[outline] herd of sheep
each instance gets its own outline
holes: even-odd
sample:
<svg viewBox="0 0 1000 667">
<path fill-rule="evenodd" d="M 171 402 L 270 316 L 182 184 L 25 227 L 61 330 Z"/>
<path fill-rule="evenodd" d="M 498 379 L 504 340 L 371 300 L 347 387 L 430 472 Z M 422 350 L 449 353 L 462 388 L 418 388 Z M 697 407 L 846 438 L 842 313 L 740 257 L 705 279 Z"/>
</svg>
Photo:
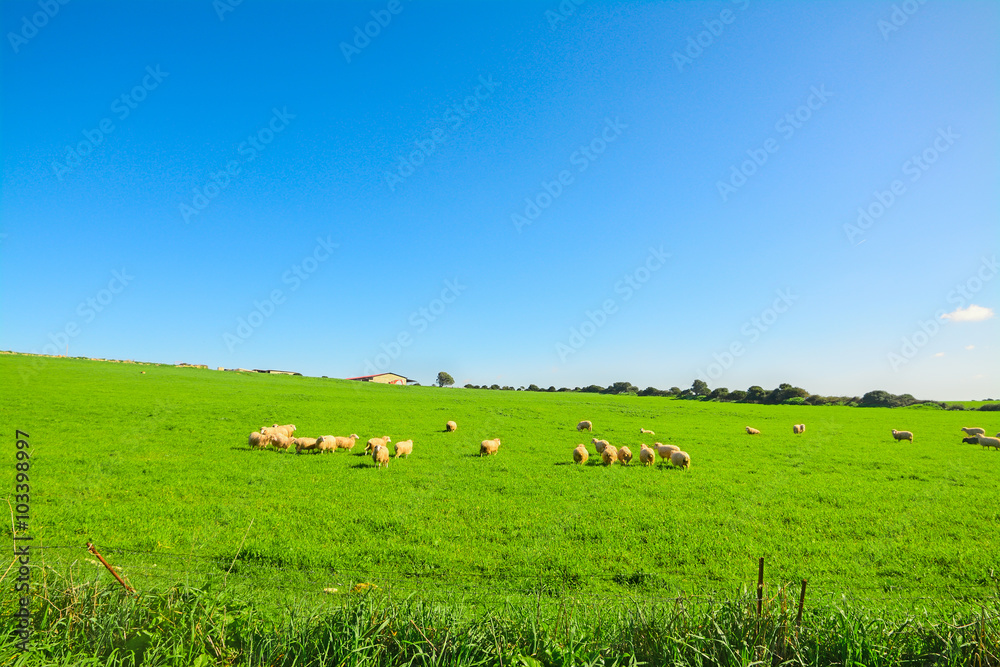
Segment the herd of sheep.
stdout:
<svg viewBox="0 0 1000 667">
<path fill-rule="evenodd" d="M 347 436 L 293 437 L 297 427 L 293 424 L 283 425 L 274 424 L 250 433 L 248 442 L 251 448 L 263 449 L 270 445 L 277 449 L 287 450 L 293 446 L 298 455 L 305 452 L 322 453 L 334 452 L 339 449 L 352 450 L 359 438 L 357 434 Z M 640 443 L 639 460 L 643 466 L 652 466 L 658 454 L 662 463 L 666 462 L 677 468 L 690 469 L 691 456 L 675 445 L 656 442 L 651 447 L 644 443 Z M 617 462 L 627 466 L 634 456 L 628 446 L 615 447 L 606 440 L 594 437 L 592 443 L 605 466 L 611 466 Z M 370 454 L 376 468 L 388 467 L 390 436 L 369 438 L 365 451 Z M 966 436 L 961 442 L 1000 450 L 1000 433 L 995 437 L 986 437 L 984 428 L 972 427 L 961 427 Z M 498 454 L 501 442 L 499 438 L 481 441 L 479 457 Z M 395 443 L 394 458 L 407 457 L 413 452 L 413 440 L 406 440 Z M 579 444 L 572 451 L 573 462 L 583 465 L 588 461 L 590 455 L 585 444 Z M 905 440 L 913 442 L 913 432 L 892 429 L 891 434 L 896 441 Z M 579 421 L 576 427 L 577 431 L 593 431 L 593 424 L 590 420 Z M 457 429 L 457 422 L 447 421 L 445 431 L 454 433 Z M 805 430 L 805 424 L 794 424 L 793 434 L 802 434 Z M 748 425 L 745 430 L 748 435 L 760 435 L 761 431 Z M 652 430 L 640 428 L 640 435 L 656 435 Z"/>
</svg>

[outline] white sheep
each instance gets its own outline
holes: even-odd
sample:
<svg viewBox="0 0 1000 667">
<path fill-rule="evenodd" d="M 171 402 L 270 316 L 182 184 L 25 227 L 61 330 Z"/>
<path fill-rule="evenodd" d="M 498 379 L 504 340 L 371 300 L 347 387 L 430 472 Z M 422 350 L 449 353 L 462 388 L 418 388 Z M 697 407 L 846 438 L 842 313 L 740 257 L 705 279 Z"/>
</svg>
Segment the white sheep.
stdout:
<svg viewBox="0 0 1000 667">
<path fill-rule="evenodd" d="M 913 443 L 913 433 L 909 431 L 899 431 L 892 429 L 892 434 L 895 440 L 908 440 Z"/>
<path fill-rule="evenodd" d="M 648 466 L 652 465 L 655 461 L 655 452 L 651 449 L 643 444 L 640 450 L 640 461 L 643 466 Z"/>
<path fill-rule="evenodd" d="M 669 460 L 673 452 L 681 450 L 678 446 L 670 444 L 663 444 L 658 442 L 654 444 L 655 448 L 662 460 Z"/>
<path fill-rule="evenodd" d="M 970 436 L 985 435 L 985 429 L 976 427 L 963 427 L 959 429 L 966 433 L 966 435 Z"/>
<path fill-rule="evenodd" d="M 754 435 L 758 435 L 761 433 L 758 429 L 747 426 L 746 429 L 746 433 L 749 434 Z"/>
<path fill-rule="evenodd" d="M 500 446 L 500 439 L 498 438 L 488 440 L 481 441 L 480 454 L 480 458 L 484 455 L 493 455 L 497 453 Z"/>
<path fill-rule="evenodd" d="M 340 436 L 336 436 L 335 438 L 338 449 L 345 449 L 350 450 L 354 447 L 356 442 L 360 437 L 356 434 L 352 434 L 346 437 Z"/>
<path fill-rule="evenodd" d="M 593 431 L 592 422 L 588 420 L 586 420 L 578 423 L 576 428 L 578 431 L 583 430 Z"/>
<path fill-rule="evenodd" d="M 336 436 L 328 435 L 318 437 L 316 444 L 316 450 L 321 453 L 330 452 L 335 452 L 338 448 Z"/>
<path fill-rule="evenodd" d="M 387 468 L 389 463 L 389 456 L 388 449 L 385 445 L 377 444 L 372 448 L 372 459 L 378 469 L 379 468 L 383 467 Z"/>
<path fill-rule="evenodd" d="M 375 446 L 380 446 L 387 447 L 388 444 L 391 443 L 391 438 L 388 436 L 384 436 L 380 438 L 376 437 L 368 440 L 365 451 L 367 453 L 374 450 Z"/>
<path fill-rule="evenodd" d="M 280 432 L 289 437 L 293 437 L 293 435 L 297 428 L 294 424 L 281 425 L 273 424 L 272 428 L 279 432 Z"/>
<path fill-rule="evenodd" d="M 448 421 L 446 424 L 446 431 L 451 432 L 453 432 L 457 430 L 457 426 L 456 422 L 452 421 Z"/>
<path fill-rule="evenodd" d="M 271 436 L 271 442 L 276 449 L 288 450 L 294 441 L 293 438 L 283 435 L 281 433 Z"/>
<path fill-rule="evenodd" d="M 602 454 L 606 446 L 609 446 L 609 441 L 600 439 L 594 438 L 592 440 L 592 444 L 594 444 L 596 449 L 599 454 Z"/>
<path fill-rule="evenodd" d="M 398 458 L 401 456 L 408 457 L 412 452 L 413 444 L 413 440 L 406 440 L 395 443 L 395 454 L 394 458 Z"/>
<path fill-rule="evenodd" d="M 977 436 L 978 443 L 985 448 L 990 447 L 994 448 L 1000 451 L 1000 437 L 995 437 Z"/>
<path fill-rule="evenodd" d="M 297 438 L 293 441 L 296 449 L 296 453 L 300 455 L 303 451 L 310 450 L 315 450 L 316 448 L 317 439 L 305 437 L 303 438 Z"/>
<path fill-rule="evenodd" d="M 573 451 L 573 459 L 575 463 L 582 464 L 586 463 L 589 457 L 589 453 L 584 444 L 579 444 Z"/>
<path fill-rule="evenodd" d="M 618 461 L 622 463 L 623 465 L 627 465 L 632 459 L 632 454 L 630 450 L 626 445 L 618 449 L 617 454 Z"/>
<path fill-rule="evenodd" d="M 616 448 L 609 444 L 602 450 L 602 461 L 607 466 L 612 466 L 618 458 L 618 452 Z"/>
<path fill-rule="evenodd" d="M 641 427 L 640 430 L 640 434 L 647 434 L 654 435 L 656 434 L 652 431 Z"/>
<path fill-rule="evenodd" d="M 670 459 L 671 463 L 675 466 L 684 469 L 688 469 L 690 466 L 690 457 L 688 453 L 681 451 L 676 451 L 671 454 Z"/>
<path fill-rule="evenodd" d="M 266 448 L 271 441 L 271 436 L 257 431 L 249 433 L 248 443 L 251 448 L 260 449 Z"/>
<path fill-rule="evenodd" d="M 796 424 L 794 425 L 793 426 L 793 434 L 801 434 L 804 430 L 804 425 L 802 424 Z"/>
</svg>

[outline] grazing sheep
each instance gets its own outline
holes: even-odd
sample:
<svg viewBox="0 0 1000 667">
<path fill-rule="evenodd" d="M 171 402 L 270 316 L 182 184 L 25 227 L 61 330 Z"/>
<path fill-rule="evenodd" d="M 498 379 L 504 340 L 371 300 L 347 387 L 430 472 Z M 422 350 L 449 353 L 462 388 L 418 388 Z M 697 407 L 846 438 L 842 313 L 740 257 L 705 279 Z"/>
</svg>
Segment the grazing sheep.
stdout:
<svg viewBox="0 0 1000 667">
<path fill-rule="evenodd" d="M 670 459 L 671 463 L 676 467 L 687 469 L 690 467 L 690 457 L 688 453 L 681 451 L 676 451 L 671 454 Z"/>
<path fill-rule="evenodd" d="M 913 433 L 909 431 L 898 431 L 893 428 L 892 434 L 895 440 L 908 440 L 913 443 Z"/>
<path fill-rule="evenodd" d="M 647 434 L 654 435 L 656 434 L 652 431 L 644 428 L 640 428 L 640 434 Z"/>
<path fill-rule="evenodd" d="M 281 434 L 285 435 L 284 431 L 280 431 L 275 427 L 262 427 L 259 432 L 264 435 L 268 436 L 270 438 L 280 433 Z"/>
<path fill-rule="evenodd" d="M 796 434 L 800 434 L 804 432 L 804 424 L 795 424 L 797 425 L 793 425 L 793 433 Z"/>
<path fill-rule="evenodd" d="M 604 449 L 602 453 L 602 459 L 603 463 L 607 466 L 612 466 L 618 458 L 618 452 L 616 448 L 611 445 L 607 445 Z"/>
<path fill-rule="evenodd" d="M 586 463 L 589 457 L 589 453 L 584 444 L 579 444 L 573 451 L 573 459 L 575 463 L 582 464 Z"/>
<path fill-rule="evenodd" d="M 376 446 L 381 446 L 386 447 L 391 441 L 390 436 L 384 436 L 380 438 L 377 437 L 369 439 L 366 446 L 365 453 L 373 451 Z"/>
<path fill-rule="evenodd" d="M 640 461 L 643 466 L 649 466 L 653 464 L 655 460 L 655 451 L 643 445 L 640 451 Z"/>
<path fill-rule="evenodd" d="M 398 458 L 401 456 L 408 457 L 412 452 L 413 444 L 413 440 L 406 440 L 395 443 L 395 454 L 394 458 Z"/>
<path fill-rule="evenodd" d="M 453 432 L 457 430 L 457 426 L 456 422 L 452 421 L 448 421 L 446 424 L 446 431 L 451 432 Z"/>
<path fill-rule="evenodd" d="M 357 434 L 351 434 L 349 437 L 337 436 L 335 438 L 338 449 L 344 449 L 351 450 L 355 446 L 355 442 L 360 438 Z"/>
<path fill-rule="evenodd" d="M 484 455 L 493 455 L 497 453 L 500 446 L 500 438 L 482 441 L 480 449 L 480 458 Z"/>
<path fill-rule="evenodd" d="M 387 447 L 377 443 L 372 450 L 372 459 L 378 469 L 379 468 L 383 467 L 387 468 L 389 463 L 389 453 Z"/>
<path fill-rule="evenodd" d="M 592 440 L 592 444 L 594 444 L 598 454 L 602 454 L 606 446 L 609 446 L 609 441 L 600 439 L 594 438 Z"/>
<path fill-rule="evenodd" d="M 655 448 L 661 459 L 669 460 L 673 452 L 680 451 L 679 447 L 671 444 L 658 443 L 654 443 Z"/>
<path fill-rule="evenodd" d="M 760 431 L 757 429 L 747 426 L 746 429 L 746 433 L 748 434 L 755 435 L 759 435 Z"/>
<path fill-rule="evenodd" d="M 289 437 L 293 437 L 293 435 L 297 428 L 294 424 L 282 425 L 273 424 L 271 428 Z"/>
<path fill-rule="evenodd" d="M 301 454 L 303 451 L 310 450 L 316 451 L 317 438 L 305 438 L 296 438 L 293 442 L 295 446 L 297 454 Z"/>
<path fill-rule="evenodd" d="M 627 465 L 632 459 L 632 454 L 630 450 L 627 446 L 622 446 L 624 447 L 619 448 L 617 454 L 618 461 L 622 463 L 623 465 Z"/>
<path fill-rule="evenodd" d="M 335 452 L 338 447 L 336 437 L 331 435 L 325 435 L 317 439 L 316 446 L 316 450 L 321 453 L 330 452 Z"/>
<path fill-rule="evenodd" d="M 963 427 L 959 430 L 961 430 L 969 436 L 985 435 L 985 429 L 976 427 Z"/>
<path fill-rule="evenodd" d="M 979 444 L 978 437 L 979 436 L 970 436 L 972 437 L 967 437 L 962 439 L 962 443 L 969 444 Z"/>
<path fill-rule="evenodd" d="M 293 438 L 279 434 L 277 434 L 271 437 L 271 442 L 276 449 L 288 450 L 294 441 Z"/>
<path fill-rule="evenodd" d="M 260 449 L 264 449 L 271 441 L 271 437 L 258 431 L 250 432 L 248 443 L 251 448 Z"/>
<path fill-rule="evenodd" d="M 593 431 L 592 425 L 592 421 L 586 420 L 578 423 L 576 428 L 578 431 L 583 430 Z"/>
<path fill-rule="evenodd" d="M 977 436 L 978 443 L 985 448 L 990 447 L 994 448 L 1000 451 L 1000 438 L 996 437 Z"/>
</svg>

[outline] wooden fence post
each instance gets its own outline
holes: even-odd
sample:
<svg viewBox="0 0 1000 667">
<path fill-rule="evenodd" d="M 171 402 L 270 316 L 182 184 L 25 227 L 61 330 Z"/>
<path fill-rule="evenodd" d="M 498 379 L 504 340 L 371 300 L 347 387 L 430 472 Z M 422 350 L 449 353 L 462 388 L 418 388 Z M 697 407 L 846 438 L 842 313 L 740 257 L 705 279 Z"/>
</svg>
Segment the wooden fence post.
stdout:
<svg viewBox="0 0 1000 667">
<path fill-rule="evenodd" d="M 806 595 L 807 580 L 803 579 L 801 583 L 801 590 L 799 604 L 796 621 L 796 631 L 798 634 L 799 627 L 801 622 L 804 606 L 805 595 Z"/>
<path fill-rule="evenodd" d="M 764 584 L 764 559 L 762 556 L 759 560 L 757 592 L 757 614 L 759 618 L 762 613 L 763 586 Z"/>
</svg>

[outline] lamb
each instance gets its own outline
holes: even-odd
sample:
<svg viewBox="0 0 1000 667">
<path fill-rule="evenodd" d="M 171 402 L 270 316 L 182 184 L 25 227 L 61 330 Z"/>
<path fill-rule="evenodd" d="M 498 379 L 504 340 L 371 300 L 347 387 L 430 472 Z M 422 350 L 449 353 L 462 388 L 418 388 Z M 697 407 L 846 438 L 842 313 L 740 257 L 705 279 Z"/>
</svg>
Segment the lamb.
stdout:
<svg viewBox="0 0 1000 667">
<path fill-rule="evenodd" d="M 1000 438 L 996 437 L 977 436 L 978 442 L 983 448 L 990 447 L 994 448 L 1000 451 Z"/>
<path fill-rule="evenodd" d="M 293 438 L 283 435 L 279 433 L 271 437 L 271 441 L 276 449 L 288 450 L 294 441 Z"/>
<path fill-rule="evenodd" d="M 661 459 L 670 459 L 673 452 L 680 451 L 679 447 L 671 444 L 666 444 L 666 445 L 656 442 L 658 443 L 654 443 L 655 448 Z"/>
<path fill-rule="evenodd" d="M 448 421 L 446 424 L 446 431 L 449 432 L 453 432 L 457 430 L 457 426 L 456 422 L 452 421 Z"/>
<path fill-rule="evenodd" d="M 746 433 L 752 435 L 756 435 L 760 434 L 760 430 L 747 426 L 746 429 Z"/>
<path fill-rule="evenodd" d="M 316 446 L 316 450 L 321 453 L 330 452 L 335 452 L 338 447 L 336 437 L 331 435 L 325 435 L 317 439 Z"/>
<path fill-rule="evenodd" d="M 602 453 L 602 457 L 603 463 L 607 466 L 612 466 L 618 458 L 618 452 L 616 448 L 611 445 L 607 445 L 604 449 Z"/>
<path fill-rule="evenodd" d="M 480 456 L 487 455 L 493 455 L 497 453 L 500 446 L 500 438 L 482 441 L 480 451 Z"/>
<path fill-rule="evenodd" d="M 586 463 L 589 457 L 589 452 L 583 444 L 579 444 L 573 451 L 573 458 L 574 462 L 581 464 Z"/>
<path fill-rule="evenodd" d="M 688 453 L 681 451 L 676 451 L 671 454 L 670 459 L 671 463 L 675 466 L 684 469 L 688 469 L 690 466 L 690 457 Z"/>
<path fill-rule="evenodd" d="M 385 436 L 378 438 L 379 437 L 368 439 L 365 451 L 367 453 L 374 450 L 375 446 L 381 446 L 386 447 L 391 441 L 390 436 Z"/>
<path fill-rule="evenodd" d="M 793 434 L 800 434 L 804 432 L 804 424 L 795 424 L 797 425 L 793 425 Z"/>
<path fill-rule="evenodd" d="M 895 440 L 908 440 L 913 443 L 913 433 L 909 431 L 898 431 L 893 428 L 892 434 Z"/>
<path fill-rule="evenodd" d="M 375 464 L 377 469 L 383 467 L 387 468 L 389 463 L 389 456 L 387 447 L 377 443 L 372 450 L 372 459 Z"/>
<path fill-rule="evenodd" d="M 588 420 L 586 420 L 578 423 L 576 428 L 578 431 L 583 430 L 593 431 L 592 422 Z"/>
<path fill-rule="evenodd" d="M 293 442 L 295 446 L 297 455 L 306 450 L 316 450 L 317 438 L 296 438 Z"/>
<path fill-rule="evenodd" d="M 971 437 L 967 437 L 962 439 L 962 443 L 969 444 L 979 444 L 978 437 L 979 436 L 973 436 Z"/>
<path fill-rule="evenodd" d="M 976 427 L 963 427 L 959 429 L 966 433 L 966 435 L 970 436 L 985 435 L 985 429 Z"/>
<path fill-rule="evenodd" d="M 355 446 L 355 442 L 360 438 L 357 434 L 352 434 L 348 437 L 338 436 L 335 437 L 337 448 L 351 450 Z"/>
<path fill-rule="evenodd" d="M 619 448 L 617 454 L 618 461 L 622 463 L 623 465 L 627 465 L 632 459 L 632 454 L 630 450 L 627 446 L 622 446 L 624 447 Z"/>
<path fill-rule="evenodd" d="M 408 457 L 412 452 L 413 444 L 413 440 L 406 440 L 395 443 L 395 454 L 394 458 L 398 458 L 401 456 Z"/>
<path fill-rule="evenodd" d="M 652 431 L 641 427 L 640 430 L 640 434 L 647 434 L 654 435 L 656 434 Z"/>
<path fill-rule="evenodd" d="M 655 460 L 655 451 L 647 447 L 643 444 L 640 450 L 640 461 L 643 466 L 649 466 L 653 464 Z"/>
<path fill-rule="evenodd" d="M 264 449 L 271 441 L 271 436 L 262 433 L 258 431 L 250 432 L 248 443 L 251 448 Z"/>
<path fill-rule="evenodd" d="M 609 446 L 609 441 L 600 439 L 594 438 L 592 440 L 592 444 L 594 444 L 598 454 L 602 454 L 606 446 Z"/>
</svg>

